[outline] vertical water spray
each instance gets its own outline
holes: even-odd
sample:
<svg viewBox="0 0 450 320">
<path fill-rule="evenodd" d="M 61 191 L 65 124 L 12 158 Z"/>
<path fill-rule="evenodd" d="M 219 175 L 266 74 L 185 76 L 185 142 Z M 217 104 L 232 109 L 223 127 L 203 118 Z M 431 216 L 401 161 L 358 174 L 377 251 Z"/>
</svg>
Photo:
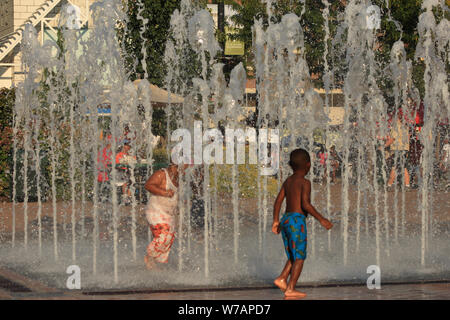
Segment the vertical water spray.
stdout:
<svg viewBox="0 0 450 320">
<path fill-rule="evenodd" d="M 201 78 L 197 78 L 193 79 L 194 86 L 200 94 L 202 99 L 201 104 L 201 114 L 203 122 L 203 128 L 209 128 L 209 119 L 208 102 L 210 94 L 210 90 L 207 73 L 209 68 L 213 65 L 215 56 L 220 48 L 216 40 L 213 32 L 214 28 L 214 23 L 212 17 L 209 12 L 203 9 L 198 11 L 189 19 L 188 28 L 189 42 L 193 49 L 200 55 L 201 71 Z M 209 278 L 209 243 L 210 239 L 209 222 L 211 212 L 209 184 L 210 184 L 209 164 L 204 164 L 203 169 L 203 191 L 204 209 L 205 213 L 204 218 L 204 264 L 205 276 Z M 198 161 L 194 160 L 197 165 Z M 209 58 L 207 61 L 207 54 Z"/>
<path fill-rule="evenodd" d="M 75 169 L 76 153 L 74 140 L 75 138 L 75 120 L 74 109 L 76 106 L 73 102 L 73 98 L 68 104 L 70 109 L 69 112 L 70 134 L 70 169 L 71 194 L 71 216 L 72 254 L 72 261 L 75 262 L 76 260 L 76 225 L 75 214 L 76 216 L 75 205 L 76 200 L 75 197 L 75 189 L 76 185 L 75 176 Z"/>
<path fill-rule="evenodd" d="M 422 199 L 421 210 L 421 264 L 423 268 L 426 263 L 426 250 L 429 230 L 428 229 L 432 207 L 431 197 L 433 185 L 433 147 L 435 146 L 436 128 L 440 121 L 444 121 L 448 116 L 449 110 L 449 96 L 447 75 L 445 72 L 448 61 L 448 31 L 449 21 L 443 18 L 438 25 L 433 12 L 433 8 L 443 9 L 440 2 L 432 0 L 425 0 L 422 4 L 423 13 L 419 17 L 419 22 L 417 27 L 419 35 L 419 40 L 416 49 L 415 58 L 421 60 L 425 64 L 424 79 L 424 84 L 425 90 L 423 102 L 425 111 L 424 118 L 424 125 L 420 133 L 420 139 L 423 144 L 422 158 L 423 176 L 421 190 Z"/>
<path fill-rule="evenodd" d="M 56 149 L 59 144 L 57 137 L 55 113 L 59 112 L 56 107 L 56 103 L 61 97 L 59 94 L 61 89 L 56 86 L 50 86 L 48 92 L 46 92 L 47 100 L 43 103 L 38 96 L 42 93 L 40 84 L 45 80 L 49 84 L 61 84 L 61 73 L 58 71 L 52 73 L 54 67 L 58 68 L 60 61 L 55 56 L 60 57 L 56 44 L 46 43 L 42 46 L 38 43 L 36 30 L 31 25 L 27 24 L 23 32 L 23 37 L 22 48 L 24 52 L 22 60 L 27 71 L 27 75 L 24 81 L 18 88 L 18 96 L 16 100 L 15 111 L 15 128 L 17 128 L 16 135 L 20 129 L 21 121 L 23 121 L 25 132 L 29 131 L 30 122 L 37 121 L 39 113 L 43 111 L 37 106 L 45 108 L 45 112 L 50 112 L 50 136 L 48 140 L 50 146 L 51 162 L 51 172 L 53 219 L 54 257 L 56 261 L 58 254 L 56 207 L 56 163 L 57 153 Z M 28 150 L 31 141 L 28 141 L 28 134 L 26 133 L 23 141 L 26 155 L 23 160 L 24 170 L 28 176 L 28 162 L 24 159 L 28 157 Z M 25 206 L 27 206 L 28 198 L 28 194 L 27 177 L 24 176 Z M 28 224 L 27 217 L 27 209 L 25 207 L 25 227 L 26 229 Z M 15 152 L 14 156 L 15 170 L 17 167 L 17 155 Z M 13 188 L 13 202 L 17 194 Z M 36 161 L 40 162 L 40 155 L 36 155 Z M 25 243 L 27 240 L 27 229 L 25 232 Z M 13 173 L 13 181 L 16 179 Z M 13 216 L 15 209 L 13 204 Z M 17 142 L 14 147 L 18 147 Z M 39 140 L 35 143 L 39 144 Z"/>
<path fill-rule="evenodd" d="M 227 108 L 228 122 L 228 126 L 235 130 L 239 136 L 236 137 L 238 142 L 237 148 L 241 145 L 245 144 L 245 136 L 242 130 L 237 130 L 235 123 L 237 118 L 240 118 L 242 107 L 240 103 L 243 99 L 246 81 L 246 73 L 242 63 L 240 63 L 234 67 L 230 74 L 230 80 L 229 85 L 224 95 L 224 103 Z M 239 260 L 239 242 L 240 228 L 239 205 L 239 186 L 238 165 L 241 165 L 245 163 L 245 149 L 241 150 L 237 149 L 239 153 L 234 158 L 234 145 L 232 152 L 233 156 L 232 159 L 226 159 L 232 161 L 232 185 L 233 191 L 232 198 L 233 208 L 234 242 L 234 263 L 237 264 Z M 230 136 L 226 134 L 228 140 Z M 234 136 L 230 138 L 234 139 Z"/>
<path fill-rule="evenodd" d="M 28 160 L 29 156 L 30 138 L 30 133 L 29 122 L 30 116 L 27 111 L 24 116 L 25 117 L 24 130 L 23 129 L 24 134 L 23 143 L 24 143 L 23 164 L 23 179 L 24 201 L 23 205 L 24 213 L 24 246 L 26 250 L 28 247 L 28 205 L 29 197 L 28 193 L 29 189 L 28 184 Z M 25 109 L 28 111 L 28 108 Z"/>
<path fill-rule="evenodd" d="M 330 116 L 330 105 L 329 98 L 331 85 L 332 75 L 329 66 L 328 62 L 329 44 L 330 35 L 329 20 L 329 11 L 330 3 L 326 0 L 321 0 L 325 7 L 322 12 L 322 16 L 324 21 L 325 36 L 324 39 L 325 47 L 323 55 L 324 65 L 324 74 L 323 78 L 325 93 L 325 106 L 326 114 Z M 330 185 L 331 187 L 330 157 L 329 150 L 328 153 L 328 158 L 326 161 L 326 214 L 328 219 L 331 219 L 331 194 Z M 331 229 L 327 233 L 327 237 L 328 251 L 331 251 Z M 330 129 L 329 121 L 327 121 L 325 131 L 325 135 L 326 139 L 329 135 Z M 331 146 L 325 142 L 326 150 Z M 359 236 L 357 236 L 357 247 L 359 243 Z"/>
<path fill-rule="evenodd" d="M 18 137 L 17 135 L 20 121 L 18 117 L 20 116 L 17 111 L 17 108 L 14 108 L 13 113 L 13 144 L 12 148 L 13 152 L 13 161 L 12 184 L 12 213 L 11 211 L 12 217 L 12 236 L 11 243 L 13 248 L 15 247 L 16 227 L 16 212 L 17 180 L 17 143 Z"/>
<path fill-rule="evenodd" d="M 137 183 L 136 178 L 136 171 L 137 165 L 136 160 L 138 157 L 138 152 L 141 146 L 141 142 L 146 141 L 143 139 L 139 139 L 141 133 L 143 128 L 140 124 L 140 120 L 137 107 L 139 105 L 138 92 L 138 88 L 134 85 L 127 83 L 124 87 L 126 96 L 128 97 L 127 103 L 122 110 L 124 110 L 123 122 L 125 123 L 124 143 L 128 143 L 133 146 L 132 151 L 133 152 L 132 157 L 128 159 L 128 163 L 130 175 L 130 185 L 129 187 L 131 195 L 131 243 L 133 260 L 136 261 L 137 257 L 136 213 L 138 204 L 136 196 L 137 191 L 136 187 Z"/>
<path fill-rule="evenodd" d="M 354 133 L 350 125 L 355 119 L 355 110 L 362 108 L 363 96 L 367 93 L 369 110 L 369 123 L 371 127 L 371 150 L 373 166 L 373 185 L 375 197 L 375 215 L 376 261 L 380 262 L 380 242 L 379 191 L 378 173 L 380 168 L 377 157 L 378 147 L 378 137 L 383 136 L 383 128 L 378 127 L 385 122 L 381 117 L 384 112 L 384 100 L 379 91 L 375 76 L 377 72 L 377 66 L 374 52 L 377 26 L 369 24 L 368 13 L 368 8 L 365 2 L 351 1 L 345 9 L 345 19 L 342 26 L 347 32 L 346 63 L 349 67 L 345 78 L 344 91 L 345 98 L 344 139 L 344 152 L 343 203 L 343 242 L 344 263 L 347 263 L 348 249 L 349 205 L 348 199 L 350 170 L 350 136 Z M 368 223 L 366 218 L 366 234 L 368 231 Z"/>
<path fill-rule="evenodd" d="M 194 15 L 194 11 L 193 5 L 190 0 L 182 0 L 180 4 L 180 9 L 175 9 L 170 18 L 170 25 L 169 38 L 166 43 L 164 58 L 165 63 L 167 67 L 167 75 L 165 79 L 165 84 L 170 96 L 172 93 L 184 96 L 188 96 L 192 85 L 190 81 L 192 74 L 186 71 L 186 65 L 192 63 L 192 55 L 192 50 L 188 32 L 190 18 Z M 187 224 L 187 251 L 190 252 L 191 246 L 191 197 L 190 186 L 197 182 L 192 178 L 193 171 L 189 169 L 184 182 L 186 187 L 179 197 L 184 198 L 183 209 L 184 215 L 183 219 Z M 180 114 L 176 118 L 178 127 L 186 126 L 191 124 L 193 108 L 192 101 L 184 101 L 181 106 Z M 181 251 L 179 251 L 180 256 L 179 264 L 181 269 Z M 180 250 L 183 250 L 182 245 L 179 246 Z M 189 133 L 193 134 L 192 129 Z"/>
<path fill-rule="evenodd" d="M 29 174 L 28 170 L 29 166 L 29 159 L 30 147 L 33 142 L 32 135 L 32 128 L 34 120 L 33 111 L 36 107 L 36 101 L 35 92 L 32 91 L 37 87 L 31 82 L 36 80 L 37 76 L 37 70 L 33 65 L 35 62 L 34 58 L 29 54 L 25 54 L 22 60 L 22 64 L 24 69 L 29 71 L 30 75 L 22 86 L 30 86 L 31 90 L 24 91 L 20 90 L 16 108 L 20 113 L 20 120 L 19 125 L 22 124 L 21 128 L 22 140 L 21 146 L 23 151 L 22 156 L 22 169 L 23 192 L 24 193 L 23 204 L 24 234 L 24 248 L 28 250 L 28 216 L 29 186 L 28 181 Z M 36 31 L 28 24 L 23 32 L 24 41 L 23 48 L 34 48 L 37 44 Z"/>
<path fill-rule="evenodd" d="M 356 182 L 358 190 L 357 194 L 356 221 L 356 253 L 359 253 L 360 245 L 361 212 L 362 192 L 362 187 L 363 183 L 362 184 L 363 164 L 363 141 L 358 140 L 357 172 L 357 177 Z M 360 108 L 357 112 L 357 120 L 358 126 L 361 126 L 362 120 L 362 111 Z M 360 135 L 362 129 L 358 127 Z"/>
<path fill-rule="evenodd" d="M 42 225 L 41 221 L 42 211 L 42 204 L 41 181 L 41 168 L 40 164 L 41 160 L 41 156 L 40 139 L 39 134 L 41 127 L 40 117 L 38 113 L 35 118 L 34 127 L 34 141 L 36 146 L 35 153 L 35 160 L 36 182 L 37 195 L 38 207 L 37 213 L 38 227 L 38 247 L 39 255 L 43 254 L 42 253 Z"/>
</svg>

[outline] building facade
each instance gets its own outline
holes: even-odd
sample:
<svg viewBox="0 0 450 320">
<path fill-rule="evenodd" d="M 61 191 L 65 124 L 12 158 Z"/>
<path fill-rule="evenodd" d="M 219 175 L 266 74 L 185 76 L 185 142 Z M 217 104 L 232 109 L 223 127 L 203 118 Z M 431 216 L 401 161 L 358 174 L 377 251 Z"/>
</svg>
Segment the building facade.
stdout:
<svg viewBox="0 0 450 320">
<path fill-rule="evenodd" d="M 24 78 L 24 74 L 22 67 L 20 45 L 25 24 L 30 23 L 35 27 L 38 33 L 38 37 L 42 44 L 46 39 L 56 39 L 57 29 L 62 8 L 67 5 L 70 5 L 79 18 L 81 28 L 87 28 L 89 25 L 89 7 L 94 0 L 0 0 L 0 88 L 14 86 Z"/>
</svg>

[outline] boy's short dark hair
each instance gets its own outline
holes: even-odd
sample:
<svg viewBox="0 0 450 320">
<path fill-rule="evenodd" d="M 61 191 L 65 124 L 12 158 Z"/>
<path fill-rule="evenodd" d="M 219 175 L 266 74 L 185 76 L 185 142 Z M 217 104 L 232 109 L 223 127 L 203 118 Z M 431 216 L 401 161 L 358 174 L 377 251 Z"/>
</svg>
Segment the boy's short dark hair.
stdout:
<svg viewBox="0 0 450 320">
<path fill-rule="evenodd" d="M 294 171 L 297 170 L 305 168 L 308 162 L 309 163 L 310 161 L 310 156 L 308 152 L 306 150 L 302 149 L 295 149 L 290 153 L 290 157 L 289 164 Z"/>
</svg>

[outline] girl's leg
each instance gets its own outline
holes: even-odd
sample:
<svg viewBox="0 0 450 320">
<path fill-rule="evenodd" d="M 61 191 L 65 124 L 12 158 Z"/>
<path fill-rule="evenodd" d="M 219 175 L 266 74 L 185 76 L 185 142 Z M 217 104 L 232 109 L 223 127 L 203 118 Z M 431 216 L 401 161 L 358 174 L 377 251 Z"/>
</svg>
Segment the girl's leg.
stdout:
<svg viewBox="0 0 450 320">
<path fill-rule="evenodd" d="M 152 258 L 157 262 L 162 263 L 166 263 L 168 259 L 169 253 L 174 240 L 174 231 L 172 227 L 168 224 L 158 224 L 154 226 L 151 226 L 151 230 L 153 235 L 153 239 L 147 248 L 147 255 Z"/>
</svg>

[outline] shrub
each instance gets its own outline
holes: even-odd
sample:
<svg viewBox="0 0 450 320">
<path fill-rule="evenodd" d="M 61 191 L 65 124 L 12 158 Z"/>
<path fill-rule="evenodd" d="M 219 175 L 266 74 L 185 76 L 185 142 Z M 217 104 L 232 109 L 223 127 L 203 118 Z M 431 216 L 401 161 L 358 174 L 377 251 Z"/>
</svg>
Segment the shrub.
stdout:
<svg viewBox="0 0 450 320">
<path fill-rule="evenodd" d="M 2 88 L 0 91 L 0 197 L 9 197 L 10 179 L 10 161 L 12 145 L 12 137 L 13 115 L 13 108 L 15 101 L 15 89 Z"/>
<path fill-rule="evenodd" d="M 257 182 L 258 176 L 258 165 L 242 164 L 237 166 L 239 194 L 239 198 L 256 198 L 258 186 Z M 217 186 L 219 193 L 223 193 L 232 194 L 233 189 L 232 182 L 232 165 L 226 164 L 228 165 L 218 165 L 217 168 L 218 175 Z M 273 176 L 267 176 L 267 190 L 269 196 L 276 196 L 278 191 L 278 184 L 277 179 Z M 210 189 L 214 191 L 214 174 L 215 170 L 213 165 L 210 168 Z M 260 176 L 260 184 L 261 192 L 263 188 L 263 182 L 264 176 Z"/>
</svg>

